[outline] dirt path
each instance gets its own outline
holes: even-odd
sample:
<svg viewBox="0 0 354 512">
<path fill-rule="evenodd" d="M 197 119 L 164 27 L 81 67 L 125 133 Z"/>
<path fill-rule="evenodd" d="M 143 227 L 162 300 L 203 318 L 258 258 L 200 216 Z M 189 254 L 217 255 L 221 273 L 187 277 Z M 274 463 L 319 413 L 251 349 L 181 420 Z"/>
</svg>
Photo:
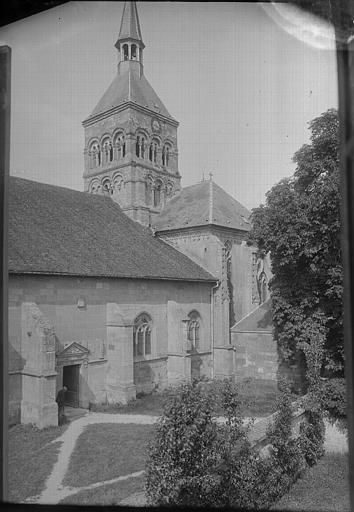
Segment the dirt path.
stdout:
<svg viewBox="0 0 354 512">
<path fill-rule="evenodd" d="M 122 414 L 87 413 L 87 415 L 72 422 L 62 436 L 55 439 L 55 442 L 62 442 L 57 461 L 54 466 L 51 473 L 46 482 L 44 490 L 40 496 L 30 498 L 26 501 L 32 503 L 51 504 L 55 504 L 67 497 L 78 492 L 122 480 L 142 475 L 143 471 L 138 472 L 111 480 L 98 482 L 94 484 L 80 488 L 63 486 L 62 483 L 70 462 L 70 458 L 78 438 L 81 434 L 86 426 L 93 424 L 102 423 L 135 424 L 141 424 L 152 425 L 158 420 L 157 416 Z"/>
</svg>

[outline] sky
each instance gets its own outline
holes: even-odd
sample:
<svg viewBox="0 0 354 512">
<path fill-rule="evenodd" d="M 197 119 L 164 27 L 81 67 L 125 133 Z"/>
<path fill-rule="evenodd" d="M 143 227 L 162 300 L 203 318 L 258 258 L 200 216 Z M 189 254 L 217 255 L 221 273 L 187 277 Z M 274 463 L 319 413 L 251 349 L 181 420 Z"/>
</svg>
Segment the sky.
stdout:
<svg viewBox="0 0 354 512">
<path fill-rule="evenodd" d="M 331 28 L 285 4 L 266 4 L 223 2 L 137 2 L 144 44 L 144 74 L 172 116 L 180 123 L 178 130 L 179 170 L 182 176 L 182 186 L 188 186 L 209 177 L 211 171 L 214 181 L 249 209 L 265 202 L 265 193 L 282 178 L 293 174 L 295 168 L 291 157 L 309 138 L 308 122 L 328 109 L 338 106 L 336 61 Z M 79 1 L 65 4 L 0 28 L 0 42 L 12 47 L 10 174 L 83 191 L 83 169 L 84 130 L 81 123 L 91 113 L 117 72 L 118 53 L 114 45 L 117 39 L 124 2 L 89 2 Z"/>
</svg>

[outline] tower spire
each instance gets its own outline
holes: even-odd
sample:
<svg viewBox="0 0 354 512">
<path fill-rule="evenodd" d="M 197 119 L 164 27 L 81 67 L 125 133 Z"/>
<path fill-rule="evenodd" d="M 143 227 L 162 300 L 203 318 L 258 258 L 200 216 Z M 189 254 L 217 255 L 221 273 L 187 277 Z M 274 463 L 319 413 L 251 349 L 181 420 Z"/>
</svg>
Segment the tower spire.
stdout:
<svg viewBox="0 0 354 512">
<path fill-rule="evenodd" d="M 126 1 L 124 5 L 120 28 L 118 39 L 115 45 L 120 55 L 119 59 L 118 72 L 122 71 L 120 68 L 122 63 L 126 61 L 130 62 L 135 61 L 139 63 L 138 69 L 140 74 L 142 74 L 143 50 L 145 46 L 142 39 L 138 14 L 136 3 L 135 1 Z"/>
<path fill-rule="evenodd" d="M 138 43 L 142 50 L 145 46 L 143 42 L 141 32 L 137 8 L 135 1 L 126 1 L 124 5 L 120 28 L 119 35 L 115 46 L 120 52 L 120 47 L 121 43 L 126 42 L 133 42 Z"/>
</svg>

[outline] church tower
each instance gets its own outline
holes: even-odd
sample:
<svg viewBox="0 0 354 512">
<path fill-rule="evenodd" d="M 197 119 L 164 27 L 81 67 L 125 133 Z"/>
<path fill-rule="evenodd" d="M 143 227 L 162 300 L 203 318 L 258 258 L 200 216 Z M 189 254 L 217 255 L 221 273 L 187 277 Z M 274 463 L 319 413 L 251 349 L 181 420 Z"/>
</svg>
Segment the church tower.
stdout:
<svg viewBox="0 0 354 512">
<path fill-rule="evenodd" d="M 89 117 L 83 123 L 85 134 L 85 142 L 84 157 L 85 161 L 84 180 L 84 188 L 86 192 L 110 195 L 131 218 L 147 226 L 151 226 L 153 219 L 164 207 L 166 203 L 180 188 L 180 176 L 178 170 L 177 131 L 178 123 L 169 113 L 145 77 L 143 65 L 143 53 L 145 48 L 141 33 L 136 2 L 130 1 L 124 4 L 119 34 L 115 47 L 118 52 L 118 67 L 116 76 Z"/>
</svg>

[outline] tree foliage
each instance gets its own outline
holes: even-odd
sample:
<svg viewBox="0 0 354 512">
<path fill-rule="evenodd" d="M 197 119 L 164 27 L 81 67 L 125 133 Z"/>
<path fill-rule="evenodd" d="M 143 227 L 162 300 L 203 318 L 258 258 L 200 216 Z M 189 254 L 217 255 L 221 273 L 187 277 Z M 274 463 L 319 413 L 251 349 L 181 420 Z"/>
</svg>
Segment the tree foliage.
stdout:
<svg viewBox="0 0 354 512">
<path fill-rule="evenodd" d="M 324 362 L 315 361 L 330 373 L 339 376 L 343 374 L 343 352 L 342 305 L 343 283 L 340 232 L 340 199 L 338 114 L 336 110 L 331 109 L 309 123 L 311 134 L 309 143 L 302 146 L 293 157 L 296 167 L 294 175 L 279 182 L 266 194 L 266 204 L 254 209 L 252 213 L 253 227 L 249 238 L 262 251 L 271 253 L 273 277 L 270 283 L 275 331 L 281 360 L 294 365 L 299 349 L 316 361 L 314 345 L 318 346 L 318 355 L 324 349 Z"/>
<path fill-rule="evenodd" d="M 206 388 L 196 384 L 182 384 L 174 389 L 167 397 L 162 416 L 156 426 L 154 438 L 150 444 L 146 469 L 146 483 L 145 487 L 149 506 L 189 506 L 238 507 L 242 509 L 266 509 L 280 499 L 307 466 L 307 459 L 311 465 L 322 455 L 323 437 L 319 436 L 318 422 L 301 425 L 301 435 L 294 439 L 292 433 L 292 418 L 293 406 L 289 389 L 284 388 L 277 405 L 277 414 L 268 429 L 267 436 L 272 446 L 268 455 L 261 455 L 252 446 L 248 436 L 250 425 L 245 425 L 242 414 L 243 406 L 239 386 L 229 380 L 211 382 Z M 215 417 L 217 412 L 222 414 L 224 421 L 217 422 Z"/>
</svg>

